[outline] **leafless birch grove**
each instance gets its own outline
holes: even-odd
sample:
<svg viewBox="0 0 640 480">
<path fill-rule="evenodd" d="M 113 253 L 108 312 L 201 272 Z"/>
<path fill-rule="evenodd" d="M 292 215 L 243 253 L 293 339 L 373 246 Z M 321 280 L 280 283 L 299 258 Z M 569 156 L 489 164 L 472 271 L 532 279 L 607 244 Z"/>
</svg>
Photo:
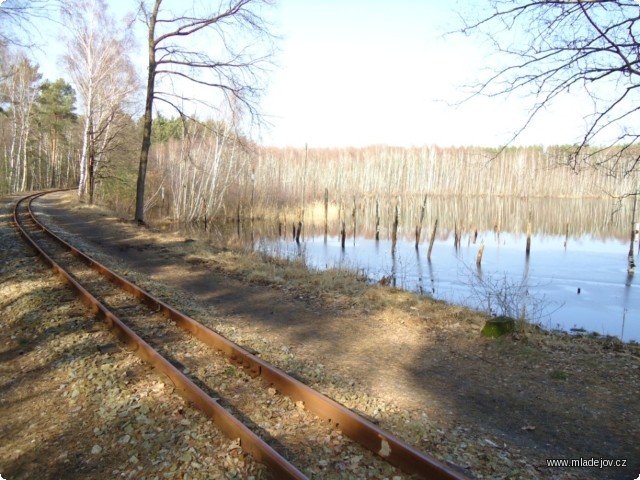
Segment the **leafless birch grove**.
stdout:
<svg viewBox="0 0 640 480">
<path fill-rule="evenodd" d="M 154 185 L 153 193 L 147 206 L 160 203 L 164 199 L 170 207 L 166 212 L 175 220 L 184 222 L 203 221 L 216 215 L 225 204 L 230 186 L 236 184 L 238 175 L 243 171 L 247 158 L 245 147 L 234 134 L 230 126 L 221 123 L 210 126 L 193 125 L 182 140 L 171 140 L 154 148 L 154 162 L 152 166 L 160 183 Z"/>
<path fill-rule="evenodd" d="M 28 168 L 28 144 L 34 107 L 38 91 L 36 83 L 40 78 L 36 68 L 30 63 L 26 57 L 20 56 L 10 72 L 9 80 L 6 84 L 6 98 L 13 108 L 9 109 L 11 141 L 9 148 L 8 157 L 6 157 L 8 177 L 7 181 L 9 189 L 13 191 L 23 191 L 27 188 Z"/>
<path fill-rule="evenodd" d="M 79 174 L 78 193 L 82 196 L 88 192 L 90 201 L 93 201 L 96 174 L 104 161 L 110 145 L 127 124 L 128 117 L 125 112 L 137 89 L 137 82 L 133 67 L 128 57 L 128 37 L 115 37 L 116 32 L 127 30 L 117 26 L 113 19 L 109 17 L 105 0 L 65 0 L 62 9 L 68 36 L 68 50 L 64 57 L 64 61 L 83 102 L 84 110 L 84 124 L 82 152 L 79 163 Z"/>
<path fill-rule="evenodd" d="M 364 148 L 322 149 L 308 149 L 308 166 L 304 165 L 305 149 L 262 148 L 256 162 L 257 191 L 260 199 L 273 205 L 297 203 L 306 181 L 308 201 L 319 201 L 327 187 L 333 199 L 349 199 L 353 196 L 391 198 L 398 196 L 417 196 L 420 200 L 424 194 L 435 195 L 545 197 L 604 197 L 622 195 L 635 189 L 634 175 L 628 175 L 628 169 L 635 159 L 632 151 L 627 163 L 620 162 L 617 169 L 606 176 L 592 168 L 584 168 L 578 172 L 566 165 L 568 157 L 573 154 L 573 146 L 541 147 L 510 147 L 503 150 L 475 147 L 449 147 L 428 146 L 412 148 L 375 146 Z M 591 161 L 598 162 L 598 155 L 589 153 Z"/>
</svg>

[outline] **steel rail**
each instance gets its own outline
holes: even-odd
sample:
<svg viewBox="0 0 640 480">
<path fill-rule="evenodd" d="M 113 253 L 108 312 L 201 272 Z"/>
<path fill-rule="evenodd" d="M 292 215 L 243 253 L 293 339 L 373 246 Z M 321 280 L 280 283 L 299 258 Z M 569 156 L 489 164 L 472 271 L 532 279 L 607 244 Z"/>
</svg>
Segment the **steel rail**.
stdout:
<svg viewBox="0 0 640 480">
<path fill-rule="evenodd" d="M 208 345 L 222 352 L 235 362 L 248 369 L 251 374 L 260 377 L 282 394 L 289 396 L 293 400 L 303 402 L 304 407 L 319 417 L 336 425 L 344 434 L 405 472 L 427 479 L 442 480 L 466 480 L 467 477 L 445 464 L 423 453 L 340 404 L 311 388 L 219 334 L 163 302 L 80 251 L 47 229 L 31 212 L 31 201 L 37 197 L 50 192 L 45 192 L 32 198 L 29 203 L 29 210 L 34 222 L 73 254 L 114 283 L 138 298 L 143 303 L 174 321 L 178 325 Z"/>
<path fill-rule="evenodd" d="M 39 228 L 51 235 L 57 237 L 46 229 L 32 214 L 30 202 L 48 191 L 23 198 L 17 202 L 14 208 L 14 221 L 21 234 L 36 251 L 79 295 L 81 299 L 96 316 L 104 321 L 112 332 L 127 345 L 141 358 L 149 363 L 169 378 L 180 394 L 212 419 L 221 430 L 231 439 L 239 439 L 241 447 L 258 461 L 266 465 L 277 478 L 300 480 L 307 480 L 307 477 L 246 426 L 231 414 L 154 349 L 110 311 L 43 250 L 27 232 L 20 220 L 18 211 L 23 200 L 29 199 L 28 213 Z"/>
</svg>

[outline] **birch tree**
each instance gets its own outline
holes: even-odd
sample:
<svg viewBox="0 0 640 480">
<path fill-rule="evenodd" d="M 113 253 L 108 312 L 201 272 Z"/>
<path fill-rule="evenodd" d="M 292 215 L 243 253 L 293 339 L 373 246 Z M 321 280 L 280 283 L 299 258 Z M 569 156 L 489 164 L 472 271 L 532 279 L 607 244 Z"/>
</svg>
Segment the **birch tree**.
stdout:
<svg viewBox="0 0 640 480">
<path fill-rule="evenodd" d="M 8 89 L 7 89 L 10 67 L 10 59 L 9 52 L 4 43 L 0 40 L 0 143 L 2 146 L 2 162 L 0 172 L 0 192 L 4 193 L 9 191 L 9 183 L 8 178 L 10 169 L 9 164 L 8 146 L 10 142 L 9 125 L 9 120 L 7 110 L 9 107 Z"/>
<path fill-rule="evenodd" d="M 104 0 L 66 0 L 63 5 L 62 16 L 67 29 L 68 51 L 63 58 L 73 82 L 82 100 L 84 111 L 84 125 L 82 153 L 80 157 L 78 194 L 83 197 L 88 190 L 90 201 L 93 200 L 96 173 L 119 129 L 123 126 L 122 117 L 137 88 L 137 84 L 133 67 L 128 56 L 131 40 L 128 35 L 129 28 L 120 28 L 109 14 Z M 115 32 L 124 32 L 120 36 Z"/>
<path fill-rule="evenodd" d="M 236 136 L 231 125 L 220 122 L 208 122 L 204 125 L 189 121 L 183 138 L 169 138 L 167 141 L 154 146 L 154 154 L 171 202 L 173 218 L 178 221 L 191 222 L 212 217 L 222 208 L 229 188 L 242 169 L 246 160 L 246 150 L 241 139 Z"/>
<path fill-rule="evenodd" d="M 37 66 L 32 64 L 24 55 L 17 55 L 13 63 L 5 65 L 6 71 L 4 80 L 0 88 L 0 100 L 4 105 L 5 112 L 9 119 L 10 129 L 10 143 L 7 154 L 7 185 L 8 191 L 23 191 L 27 188 L 28 170 L 28 150 L 35 103 L 38 96 L 38 84 L 40 77 Z"/>
<path fill-rule="evenodd" d="M 224 0 L 203 4 L 195 1 L 181 4 L 167 0 L 154 0 L 150 3 L 140 1 L 140 12 L 148 32 L 148 72 L 142 138 L 136 194 L 135 219 L 140 223 L 144 223 L 145 201 L 145 183 L 151 140 L 154 101 L 159 101 L 177 110 L 183 117 L 185 104 L 195 101 L 198 97 L 181 93 L 170 85 L 182 85 L 184 91 L 192 91 L 205 88 L 209 90 L 206 96 L 224 100 L 236 112 L 242 110 L 253 118 L 258 116 L 257 104 L 262 80 L 260 76 L 270 59 L 272 38 L 262 15 L 262 9 L 272 3 L 267 0 Z M 204 102 L 202 95 L 198 100 Z"/>
</svg>

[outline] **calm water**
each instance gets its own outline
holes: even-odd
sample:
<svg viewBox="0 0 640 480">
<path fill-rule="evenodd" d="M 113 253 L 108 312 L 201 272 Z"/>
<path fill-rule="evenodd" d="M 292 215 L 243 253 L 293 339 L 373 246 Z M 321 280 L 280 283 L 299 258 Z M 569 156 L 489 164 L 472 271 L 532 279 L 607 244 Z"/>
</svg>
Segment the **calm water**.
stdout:
<svg viewBox="0 0 640 480">
<path fill-rule="evenodd" d="M 640 340 L 640 279 L 627 274 L 628 241 L 617 239 L 598 239 L 585 235 L 578 238 L 569 238 L 565 249 L 565 236 L 532 236 L 531 252 L 528 261 L 525 254 L 526 235 L 502 233 L 498 236 L 492 231 L 479 232 L 476 244 L 463 236 L 461 248 L 455 250 L 452 238 L 438 238 L 434 244 L 430 263 L 427 259 L 427 243 L 422 243 L 417 253 L 413 241 L 398 241 L 395 255 L 391 256 L 391 241 L 385 240 L 377 241 L 360 237 L 348 239 L 343 252 L 338 237 L 315 236 L 308 239 L 300 246 L 290 239 L 260 240 L 258 248 L 273 254 L 288 257 L 303 255 L 308 265 L 314 268 L 347 267 L 361 270 L 373 281 L 387 276 L 398 287 L 427 294 L 440 299 L 502 314 L 496 295 L 510 288 L 517 312 L 525 303 L 526 312 L 546 328 L 577 329 L 620 337 L 625 341 Z M 482 239 L 485 244 L 481 270 L 476 267 L 476 257 Z"/>
</svg>

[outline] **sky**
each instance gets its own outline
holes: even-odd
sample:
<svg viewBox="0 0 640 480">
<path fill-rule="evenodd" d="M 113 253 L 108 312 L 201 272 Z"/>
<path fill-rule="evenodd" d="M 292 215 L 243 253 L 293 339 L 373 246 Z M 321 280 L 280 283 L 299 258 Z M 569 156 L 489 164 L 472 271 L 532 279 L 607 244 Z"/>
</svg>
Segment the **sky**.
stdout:
<svg viewBox="0 0 640 480">
<path fill-rule="evenodd" d="M 269 84 L 261 106 L 268 125 L 253 133 L 259 143 L 276 146 L 336 147 L 378 145 L 411 146 L 430 145 L 451 146 L 466 145 L 497 146 L 505 144 L 526 118 L 527 100 L 517 97 L 492 99 L 476 98 L 459 104 L 468 94 L 463 86 L 477 80 L 485 67 L 491 51 L 476 39 L 458 35 L 445 37 L 444 33 L 460 27 L 457 12 L 475 3 L 468 0 L 280 0 L 269 15 L 274 31 L 280 38 L 274 67 L 269 77 Z M 585 103 L 574 95 L 563 98 L 552 108 L 544 112 L 513 144 L 519 145 L 546 145 L 574 143 L 584 127 Z M 57 60 L 63 50 L 55 41 L 50 41 L 35 54 L 45 78 L 66 77 Z M 123 15 L 133 2 L 122 0 L 112 0 L 108 3 L 116 15 Z M 141 78 L 145 75 L 144 56 L 138 54 Z"/>
<path fill-rule="evenodd" d="M 405 146 L 429 144 L 498 146 L 510 140 L 515 130 L 525 122 L 528 102 L 520 98 L 496 99 L 479 98 L 459 104 L 469 93 L 463 86 L 477 80 L 491 51 L 479 45 L 478 39 L 443 35 L 460 27 L 457 12 L 473 3 L 437 0 L 384 1 L 380 0 L 318 1 L 281 0 L 275 22 L 284 37 L 281 47 L 280 69 L 275 72 L 264 105 L 274 127 L 264 137 L 264 142 L 276 145 L 353 146 L 384 144 Z M 574 142 L 583 127 L 584 108 L 576 96 L 563 99 L 556 108 L 545 112 L 516 143 L 545 145 Z"/>
</svg>

